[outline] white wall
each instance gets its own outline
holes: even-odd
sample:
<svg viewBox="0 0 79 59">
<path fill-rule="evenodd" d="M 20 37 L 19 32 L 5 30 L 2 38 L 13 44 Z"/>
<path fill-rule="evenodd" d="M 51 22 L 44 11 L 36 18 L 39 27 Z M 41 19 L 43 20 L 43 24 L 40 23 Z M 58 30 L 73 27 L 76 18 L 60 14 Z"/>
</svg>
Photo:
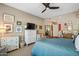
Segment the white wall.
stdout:
<svg viewBox="0 0 79 59">
<path fill-rule="evenodd" d="M 13 23 L 12 22 L 13 28 L 13 32 L 7 34 L 5 35 L 10 35 L 8 34 L 13 35 L 24 35 L 24 30 L 26 28 L 24 28 L 27 22 L 34 23 L 39 26 L 39 25 L 43 26 L 43 28 L 41 30 L 38 28 L 36 28 L 40 31 L 38 32 L 44 32 L 44 23 L 44 19 L 34 16 L 30 14 L 24 12 L 16 9 L 3 4 L 0 4 L 0 22 L 4 21 L 3 20 L 3 14 L 7 13 L 6 14 L 14 15 L 15 19 Z M 16 33 L 15 29 L 16 30 L 17 23 L 16 25 L 17 21 L 21 21 L 22 23 L 21 27 L 22 25 L 22 29 L 23 31 L 20 33 Z M 7 23 L 9 22 L 4 22 Z"/>
<path fill-rule="evenodd" d="M 45 21 L 45 25 L 49 24 L 51 21 L 54 21 L 58 23 L 62 24 L 62 31 L 64 28 L 64 23 L 67 23 L 72 22 L 73 30 L 74 32 L 77 28 L 79 31 L 78 27 L 79 29 L 79 11 L 76 11 L 71 13 L 60 15 L 61 16 L 57 16 L 51 19 L 46 19 Z M 78 17 L 77 15 L 78 13 Z M 49 21 L 49 22 L 48 23 L 48 21 Z"/>
<path fill-rule="evenodd" d="M 61 15 L 52 19 L 52 20 L 56 20 L 57 22 L 62 24 L 62 28 L 64 24 L 65 23 L 72 22 L 73 28 L 74 29 L 78 28 L 74 26 L 76 26 L 79 25 L 79 17 L 76 16 L 77 13 L 79 13 L 79 12 L 73 12 L 74 13 L 64 14 L 66 15 Z"/>
</svg>

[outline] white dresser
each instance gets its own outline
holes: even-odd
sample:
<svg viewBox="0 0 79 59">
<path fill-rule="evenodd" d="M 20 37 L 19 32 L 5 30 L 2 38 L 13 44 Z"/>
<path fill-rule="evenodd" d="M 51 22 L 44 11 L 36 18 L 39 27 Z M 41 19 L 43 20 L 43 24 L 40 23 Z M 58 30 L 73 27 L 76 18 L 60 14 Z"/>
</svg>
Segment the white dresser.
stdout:
<svg viewBox="0 0 79 59">
<path fill-rule="evenodd" d="M 31 43 L 36 42 L 36 30 L 25 30 L 25 41 L 27 45 Z"/>
<path fill-rule="evenodd" d="M 10 51 L 14 50 L 19 48 L 19 37 L 17 36 L 5 36 L 7 37 L 2 37 L 1 40 L 1 46 L 5 46 L 7 50 L 7 52 Z"/>
</svg>

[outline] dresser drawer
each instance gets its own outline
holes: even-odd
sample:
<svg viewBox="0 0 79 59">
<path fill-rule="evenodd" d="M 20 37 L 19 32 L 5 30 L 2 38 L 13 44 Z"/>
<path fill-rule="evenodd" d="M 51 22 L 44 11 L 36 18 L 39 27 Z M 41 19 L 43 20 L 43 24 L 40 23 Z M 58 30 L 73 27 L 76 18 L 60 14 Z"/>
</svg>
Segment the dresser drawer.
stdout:
<svg viewBox="0 0 79 59">
<path fill-rule="evenodd" d="M 19 37 L 5 37 L 1 39 L 1 46 L 6 46 L 7 50 L 8 51 L 9 51 L 19 48 Z"/>
</svg>

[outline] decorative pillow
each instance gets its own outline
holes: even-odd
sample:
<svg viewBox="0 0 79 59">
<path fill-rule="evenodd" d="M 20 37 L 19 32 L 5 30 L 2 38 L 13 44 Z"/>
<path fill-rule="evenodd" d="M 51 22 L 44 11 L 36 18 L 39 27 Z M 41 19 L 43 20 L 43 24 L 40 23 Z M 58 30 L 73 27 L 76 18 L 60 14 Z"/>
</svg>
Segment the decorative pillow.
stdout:
<svg viewBox="0 0 79 59">
<path fill-rule="evenodd" d="M 79 51 L 79 34 L 75 39 L 75 45 L 76 51 Z"/>
</svg>

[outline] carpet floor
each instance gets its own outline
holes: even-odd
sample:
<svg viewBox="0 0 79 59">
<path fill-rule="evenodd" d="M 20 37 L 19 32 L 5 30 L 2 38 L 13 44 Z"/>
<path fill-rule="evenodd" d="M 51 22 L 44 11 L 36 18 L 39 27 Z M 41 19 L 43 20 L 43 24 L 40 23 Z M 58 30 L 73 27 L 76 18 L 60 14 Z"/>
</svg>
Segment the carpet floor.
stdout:
<svg viewBox="0 0 79 59">
<path fill-rule="evenodd" d="M 32 43 L 31 45 L 22 47 L 22 48 L 12 51 L 8 53 L 8 56 L 31 56 L 31 53 L 33 45 Z"/>
</svg>

